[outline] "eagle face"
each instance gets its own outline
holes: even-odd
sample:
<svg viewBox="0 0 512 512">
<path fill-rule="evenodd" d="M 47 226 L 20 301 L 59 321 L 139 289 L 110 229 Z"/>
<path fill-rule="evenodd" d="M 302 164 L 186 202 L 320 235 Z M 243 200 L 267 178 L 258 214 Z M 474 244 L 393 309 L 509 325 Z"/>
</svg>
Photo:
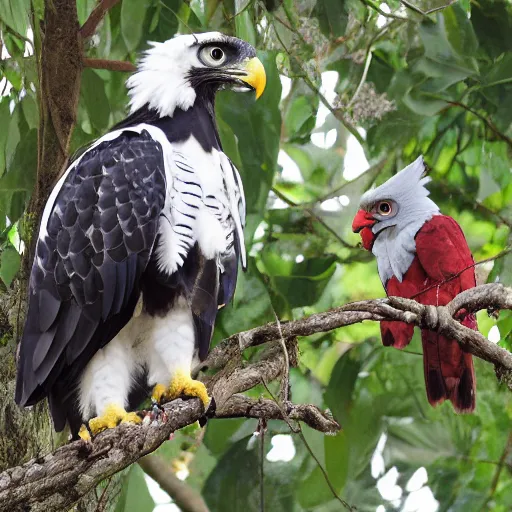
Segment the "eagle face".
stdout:
<svg viewBox="0 0 512 512">
<path fill-rule="evenodd" d="M 127 84 L 129 89 L 131 114 L 146 105 L 158 112 L 161 117 L 172 116 L 176 108 L 187 110 L 200 98 L 213 103 L 215 93 L 220 89 L 229 87 L 237 91 L 255 91 L 258 99 L 263 92 L 266 82 L 265 70 L 257 57 L 255 49 L 248 43 L 239 39 L 216 32 L 188 35 L 181 35 L 162 43 L 150 43 L 151 48 L 144 53 L 138 65 L 138 72 L 128 79 Z"/>
</svg>

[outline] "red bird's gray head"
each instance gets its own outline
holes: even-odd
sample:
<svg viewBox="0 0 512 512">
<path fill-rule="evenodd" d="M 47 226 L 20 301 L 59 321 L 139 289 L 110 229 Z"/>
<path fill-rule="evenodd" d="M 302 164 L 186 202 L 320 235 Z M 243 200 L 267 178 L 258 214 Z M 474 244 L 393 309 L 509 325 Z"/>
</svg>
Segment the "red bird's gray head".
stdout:
<svg viewBox="0 0 512 512">
<path fill-rule="evenodd" d="M 439 212 L 439 208 L 428 196 L 430 192 L 425 186 L 432 178 L 424 176 L 426 169 L 422 156 L 377 188 L 368 191 L 361 197 L 360 208 L 353 221 L 352 228 L 355 233 L 360 233 L 365 250 L 373 250 L 377 238 L 386 238 L 388 242 L 400 235 L 402 239 L 410 231 L 412 241 L 419 227 L 435 214 Z"/>
</svg>

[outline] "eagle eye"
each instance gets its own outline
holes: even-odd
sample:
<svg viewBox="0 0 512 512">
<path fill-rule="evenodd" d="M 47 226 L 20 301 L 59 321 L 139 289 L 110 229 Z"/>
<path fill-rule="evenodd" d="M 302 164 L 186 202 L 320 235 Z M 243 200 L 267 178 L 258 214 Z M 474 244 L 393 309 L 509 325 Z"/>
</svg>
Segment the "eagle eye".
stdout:
<svg viewBox="0 0 512 512">
<path fill-rule="evenodd" d="M 377 211 L 380 215 L 387 216 L 391 214 L 392 212 L 392 207 L 390 202 L 386 201 L 381 201 L 377 206 Z"/>
<path fill-rule="evenodd" d="M 220 48 L 216 46 L 207 46 L 202 49 L 200 53 L 200 57 L 204 64 L 211 67 L 218 67 L 222 65 L 226 60 L 226 55 L 224 51 Z"/>
<path fill-rule="evenodd" d="M 222 59 L 224 55 L 223 51 L 219 48 L 215 47 L 217 48 L 213 48 L 210 52 L 211 57 L 216 61 L 218 61 Z"/>
</svg>

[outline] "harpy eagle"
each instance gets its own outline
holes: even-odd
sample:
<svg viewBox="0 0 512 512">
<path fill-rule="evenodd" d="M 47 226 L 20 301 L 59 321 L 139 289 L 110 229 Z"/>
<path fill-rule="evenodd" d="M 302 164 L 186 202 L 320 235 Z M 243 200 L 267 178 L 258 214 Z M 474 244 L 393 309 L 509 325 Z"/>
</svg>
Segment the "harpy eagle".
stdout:
<svg viewBox="0 0 512 512">
<path fill-rule="evenodd" d="M 239 260 L 245 269 L 244 225 L 245 203 L 241 176 L 222 149 L 215 121 L 214 102 L 216 91 L 227 86 L 238 91 L 254 90 L 259 98 L 266 84 L 265 71 L 252 45 L 233 37 L 216 32 L 180 36 L 162 43 L 151 43 L 151 48 L 143 54 L 136 71 L 127 81 L 130 99 L 130 115 L 75 159 L 55 186 L 44 209 L 29 286 L 28 312 L 19 352 L 16 394 L 16 403 L 27 407 L 47 397 L 55 429 L 60 432 L 68 423 L 75 437 L 85 421 L 94 435 L 121 422 L 140 422 L 134 410 L 153 388 L 152 397 L 159 402 L 185 395 L 199 397 L 206 406 L 209 400 L 205 385 L 191 378 L 191 367 L 207 354 L 218 309 L 233 298 Z"/>
</svg>

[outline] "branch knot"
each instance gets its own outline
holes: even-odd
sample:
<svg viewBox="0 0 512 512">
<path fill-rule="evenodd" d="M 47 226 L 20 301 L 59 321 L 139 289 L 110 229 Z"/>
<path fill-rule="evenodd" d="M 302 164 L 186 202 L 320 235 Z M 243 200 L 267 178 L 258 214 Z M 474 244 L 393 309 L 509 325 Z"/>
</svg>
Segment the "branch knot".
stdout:
<svg viewBox="0 0 512 512">
<path fill-rule="evenodd" d="M 420 317 L 420 321 L 427 329 L 432 330 L 437 330 L 439 324 L 439 320 L 442 315 L 441 311 L 438 312 L 438 307 L 431 305 L 426 305 L 421 313 Z M 440 305 L 439 309 L 444 307 Z"/>
</svg>

